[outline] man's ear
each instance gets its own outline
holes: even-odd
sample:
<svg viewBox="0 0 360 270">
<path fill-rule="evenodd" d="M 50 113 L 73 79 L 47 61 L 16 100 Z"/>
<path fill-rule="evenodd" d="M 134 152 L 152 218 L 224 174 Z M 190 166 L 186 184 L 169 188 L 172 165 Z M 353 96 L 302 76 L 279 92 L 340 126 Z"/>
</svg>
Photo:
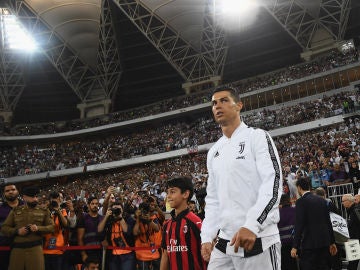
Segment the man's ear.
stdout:
<svg viewBox="0 0 360 270">
<path fill-rule="evenodd" d="M 239 111 L 240 112 L 243 107 L 243 103 L 240 101 L 237 102 L 233 104 L 236 106 L 237 111 Z"/>
</svg>

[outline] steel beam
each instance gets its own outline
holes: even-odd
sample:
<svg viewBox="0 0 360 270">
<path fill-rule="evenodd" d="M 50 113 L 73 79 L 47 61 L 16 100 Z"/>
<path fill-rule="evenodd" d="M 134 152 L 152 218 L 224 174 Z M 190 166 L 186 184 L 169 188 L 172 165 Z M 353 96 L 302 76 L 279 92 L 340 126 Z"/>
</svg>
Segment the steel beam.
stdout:
<svg viewBox="0 0 360 270">
<path fill-rule="evenodd" d="M 311 42 L 314 35 L 319 28 L 323 28 L 330 34 L 335 41 L 341 41 L 344 36 L 350 11 L 350 0 L 321 0 L 312 4 L 319 4 L 316 14 L 311 13 L 304 5 L 296 0 L 269 0 L 264 2 L 264 6 L 268 11 L 299 44 L 304 50 L 311 48 Z"/>
<path fill-rule="evenodd" d="M 83 103 L 84 103 L 94 100 L 105 99 L 106 95 L 101 86 L 95 72 L 81 60 L 74 50 L 42 19 L 24 0 L 9 0 L 8 4 L 13 13 L 16 14 L 19 20 L 28 32 L 33 36 L 41 50 L 68 84 Z"/>
<path fill-rule="evenodd" d="M 102 89 L 104 90 L 108 99 L 112 99 L 114 95 L 118 89 L 121 76 L 123 71 L 118 51 L 118 48 L 116 40 L 109 2 L 111 0 L 102 0 L 101 16 L 100 21 L 99 45 L 98 54 L 98 64 L 97 68 L 99 81 Z"/>
<path fill-rule="evenodd" d="M 214 47 L 223 43 L 219 41 L 220 37 L 214 39 L 213 36 L 207 36 L 208 32 L 204 34 L 202 40 L 201 51 L 197 50 L 187 41 L 180 36 L 179 32 L 174 29 L 166 22 L 138 0 L 112 0 L 119 8 L 144 35 L 153 45 L 178 72 L 186 82 L 197 82 L 207 80 L 212 77 L 221 75 L 226 49 L 226 47 Z M 205 25 L 206 31 L 213 31 L 212 24 L 208 21 Z M 216 31 L 216 35 L 223 34 Z"/>
</svg>

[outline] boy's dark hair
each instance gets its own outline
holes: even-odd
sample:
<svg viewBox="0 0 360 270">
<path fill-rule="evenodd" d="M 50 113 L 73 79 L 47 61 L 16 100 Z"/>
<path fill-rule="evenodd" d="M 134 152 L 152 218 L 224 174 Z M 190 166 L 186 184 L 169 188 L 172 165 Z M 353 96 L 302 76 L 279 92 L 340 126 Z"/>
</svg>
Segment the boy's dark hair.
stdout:
<svg viewBox="0 0 360 270">
<path fill-rule="evenodd" d="M 240 100 L 239 95 L 238 97 L 238 92 L 234 87 L 228 86 L 220 86 L 216 88 L 215 88 L 212 94 L 213 95 L 218 92 L 225 91 L 229 92 L 231 96 L 235 102 L 239 102 Z"/>
<path fill-rule="evenodd" d="M 182 194 L 183 193 L 185 192 L 188 190 L 189 190 L 189 194 L 188 201 L 190 201 L 193 196 L 194 192 L 193 184 L 191 179 L 187 177 L 177 177 L 170 179 L 167 183 L 167 187 L 169 188 L 176 187 L 180 189 Z"/>
<path fill-rule="evenodd" d="M 299 177 L 297 181 L 296 182 L 296 186 L 301 188 L 302 190 L 306 191 L 310 190 L 311 185 L 310 184 L 310 179 L 307 177 Z"/>
</svg>

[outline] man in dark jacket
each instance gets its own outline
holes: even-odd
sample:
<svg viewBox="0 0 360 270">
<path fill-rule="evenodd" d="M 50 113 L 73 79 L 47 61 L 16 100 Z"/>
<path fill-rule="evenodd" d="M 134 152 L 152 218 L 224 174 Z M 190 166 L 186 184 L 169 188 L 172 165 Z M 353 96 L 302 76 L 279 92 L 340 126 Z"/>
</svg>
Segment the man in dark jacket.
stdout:
<svg viewBox="0 0 360 270">
<path fill-rule="evenodd" d="M 295 234 L 291 256 L 296 258 L 299 254 L 300 262 L 300 266 L 301 270 L 311 270 L 319 269 L 326 270 L 330 269 L 330 255 L 336 255 L 337 251 L 328 209 L 325 200 L 315 195 L 310 192 L 310 179 L 307 177 L 301 177 L 296 181 L 297 190 L 301 197 L 296 203 L 296 211 Z M 300 248 L 300 254 L 297 253 Z"/>
</svg>

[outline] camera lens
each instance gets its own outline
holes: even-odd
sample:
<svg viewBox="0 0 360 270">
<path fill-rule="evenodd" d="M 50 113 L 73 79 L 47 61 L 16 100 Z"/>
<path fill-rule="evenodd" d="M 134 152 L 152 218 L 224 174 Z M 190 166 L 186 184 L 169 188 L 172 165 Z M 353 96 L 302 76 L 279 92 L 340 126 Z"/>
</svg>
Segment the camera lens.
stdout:
<svg viewBox="0 0 360 270">
<path fill-rule="evenodd" d="M 50 205 L 51 205 L 52 208 L 58 207 L 58 203 L 55 201 L 51 201 Z"/>
<path fill-rule="evenodd" d="M 117 216 L 119 216 L 121 213 L 121 209 L 119 208 L 112 208 L 111 211 L 112 211 L 112 215 Z"/>
</svg>

